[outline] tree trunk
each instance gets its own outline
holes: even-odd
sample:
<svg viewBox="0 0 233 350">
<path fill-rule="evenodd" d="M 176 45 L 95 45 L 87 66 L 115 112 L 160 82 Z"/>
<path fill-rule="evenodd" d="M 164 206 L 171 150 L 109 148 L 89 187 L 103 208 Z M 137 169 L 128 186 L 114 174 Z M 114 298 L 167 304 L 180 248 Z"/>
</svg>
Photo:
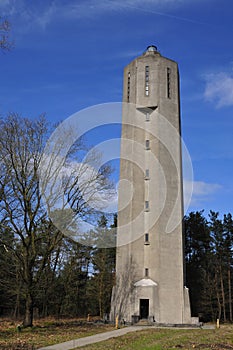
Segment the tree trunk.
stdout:
<svg viewBox="0 0 233 350">
<path fill-rule="evenodd" d="M 20 275 L 17 267 L 16 272 L 16 286 L 17 284 L 16 293 L 16 299 L 15 303 L 14 316 L 12 316 L 16 319 L 18 319 L 20 316 L 20 311 L 21 311 L 20 307 L 20 303 L 21 287 L 21 280 Z"/>
<path fill-rule="evenodd" d="M 100 318 L 103 318 L 103 278 L 101 274 L 100 279 L 99 294 L 99 310 Z"/>
<path fill-rule="evenodd" d="M 224 287 L 223 278 L 221 264 L 220 266 L 220 276 L 221 290 L 222 298 L 223 312 L 224 322 L 226 322 L 226 310 L 225 295 Z"/>
<path fill-rule="evenodd" d="M 229 302 L 229 319 L 231 323 L 232 321 L 232 300 L 231 285 L 231 268 L 230 263 L 229 261 L 228 268 L 228 286 Z"/>
<path fill-rule="evenodd" d="M 18 290 L 17 292 L 15 305 L 14 314 L 14 319 L 18 319 L 20 315 L 20 295 Z"/>
<path fill-rule="evenodd" d="M 221 319 L 221 304 L 220 299 L 218 291 L 217 293 L 218 307 L 218 319 Z"/>
<path fill-rule="evenodd" d="M 33 299 L 31 294 L 29 292 L 26 297 L 25 311 L 25 315 L 23 323 L 24 328 L 25 327 L 32 327 L 33 325 Z"/>
<path fill-rule="evenodd" d="M 221 311 L 222 307 L 221 309 L 221 304 L 219 292 L 218 287 L 218 278 L 216 274 L 215 276 L 215 283 L 216 293 L 218 308 L 218 314 L 217 318 L 220 319 L 221 319 Z"/>
</svg>

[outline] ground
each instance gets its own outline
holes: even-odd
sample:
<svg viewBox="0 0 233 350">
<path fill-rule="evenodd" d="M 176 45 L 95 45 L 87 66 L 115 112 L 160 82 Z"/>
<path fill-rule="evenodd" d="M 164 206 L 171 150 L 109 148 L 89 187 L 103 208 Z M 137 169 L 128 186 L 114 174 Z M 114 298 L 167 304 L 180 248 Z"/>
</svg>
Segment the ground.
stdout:
<svg viewBox="0 0 233 350">
<path fill-rule="evenodd" d="M 32 328 L 28 328 L 18 331 L 17 326 L 20 323 L 13 321 L 0 319 L 0 350 L 34 350 L 41 347 L 63 342 L 77 338 L 92 335 L 114 329 L 114 327 L 109 325 L 100 324 L 95 320 L 91 320 L 94 322 L 86 322 L 86 320 L 78 319 L 65 319 L 59 320 L 50 318 L 37 321 L 34 322 L 34 326 Z"/>
<path fill-rule="evenodd" d="M 118 349 L 125 350 L 166 350 L 179 349 L 188 350 L 192 349 L 211 350 L 222 350 L 233 349 L 233 325 L 223 325 L 218 329 L 197 329 L 193 330 L 189 329 L 160 329 L 152 328 L 128 334 L 118 338 L 113 338 L 103 343 L 99 343 L 80 348 L 78 350 L 104 350 L 102 349 L 114 350 Z M 87 323 L 86 320 L 61 320 L 49 319 L 37 321 L 33 328 L 23 329 L 21 332 L 17 331 L 17 323 L 9 320 L 0 320 L 0 349 L 5 350 L 35 350 L 43 346 L 50 345 L 106 331 L 112 330 L 114 326 L 101 324 L 94 322 Z"/>
</svg>

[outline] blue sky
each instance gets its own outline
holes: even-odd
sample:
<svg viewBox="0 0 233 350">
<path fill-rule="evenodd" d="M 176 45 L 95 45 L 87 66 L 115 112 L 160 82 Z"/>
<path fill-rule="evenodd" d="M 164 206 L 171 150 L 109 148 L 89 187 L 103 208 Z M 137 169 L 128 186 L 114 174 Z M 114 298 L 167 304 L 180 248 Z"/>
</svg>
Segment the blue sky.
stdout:
<svg viewBox="0 0 233 350">
<path fill-rule="evenodd" d="M 123 68 L 133 59 L 144 51 L 148 45 L 153 44 L 157 46 L 161 54 L 178 62 L 180 71 L 181 89 L 182 135 L 192 159 L 194 172 L 194 194 L 189 211 L 205 209 L 206 216 L 210 209 L 224 213 L 233 212 L 233 186 L 232 182 L 233 160 L 232 138 L 233 134 L 233 47 L 232 42 L 233 24 L 232 20 L 233 4 L 232 0 L 97 0 L 58 0 L 52 1 L 0 0 L 0 15 L 7 17 L 12 26 L 11 36 L 14 41 L 14 48 L 10 53 L 0 54 L 0 113 L 3 117 L 9 112 L 16 112 L 24 116 L 34 118 L 43 113 L 53 122 L 63 120 L 72 114 L 86 107 L 107 102 L 121 101 Z M 117 131 L 110 136 L 116 137 Z"/>
</svg>

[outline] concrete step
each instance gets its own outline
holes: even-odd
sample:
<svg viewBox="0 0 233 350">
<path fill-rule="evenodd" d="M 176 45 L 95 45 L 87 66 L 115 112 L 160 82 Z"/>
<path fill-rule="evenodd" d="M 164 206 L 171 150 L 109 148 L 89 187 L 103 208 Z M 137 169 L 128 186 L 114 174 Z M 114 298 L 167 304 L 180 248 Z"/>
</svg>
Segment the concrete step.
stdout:
<svg viewBox="0 0 233 350">
<path fill-rule="evenodd" d="M 151 326 L 155 324 L 151 322 L 147 319 L 141 319 L 136 323 L 133 325 L 138 326 Z"/>
</svg>

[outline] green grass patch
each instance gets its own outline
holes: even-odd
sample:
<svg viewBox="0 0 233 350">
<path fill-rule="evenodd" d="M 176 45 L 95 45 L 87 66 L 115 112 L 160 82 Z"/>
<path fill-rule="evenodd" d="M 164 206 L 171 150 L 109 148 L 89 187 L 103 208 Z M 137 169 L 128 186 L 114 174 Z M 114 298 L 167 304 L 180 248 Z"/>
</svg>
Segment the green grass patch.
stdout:
<svg viewBox="0 0 233 350">
<path fill-rule="evenodd" d="M 104 342 L 78 348 L 80 350 L 104 350 L 102 349 L 114 350 L 118 349 L 125 350 L 171 350 L 178 349 L 189 350 L 193 349 L 210 350 L 216 349 L 217 350 L 222 350 L 233 349 L 233 326 L 223 326 L 219 329 L 208 330 L 202 329 L 164 329 L 158 329 L 154 328 L 127 334 L 121 337 L 116 338 L 112 338 Z"/>
</svg>

